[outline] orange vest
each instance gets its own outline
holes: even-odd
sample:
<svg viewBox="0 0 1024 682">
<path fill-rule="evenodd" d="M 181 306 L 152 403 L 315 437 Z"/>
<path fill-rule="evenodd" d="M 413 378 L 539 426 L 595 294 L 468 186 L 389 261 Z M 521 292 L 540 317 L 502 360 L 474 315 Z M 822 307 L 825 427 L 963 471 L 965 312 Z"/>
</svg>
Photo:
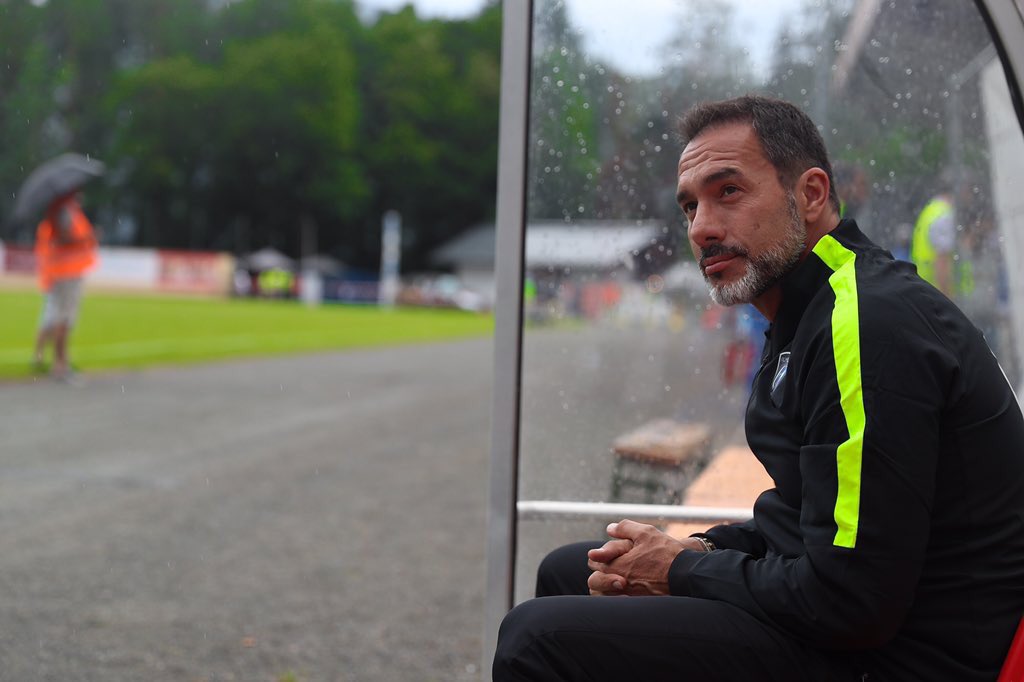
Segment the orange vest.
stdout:
<svg viewBox="0 0 1024 682">
<path fill-rule="evenodd" d="M 35 251 L 38 274 L 42 290 L 49 290 L 54 280 L 80 277 L 97 262 L 96 248 L 97 244 L 91 223 L 81 210 L 77 202 L 70 202 L 65 205 L 71 216 L 71 225 L 70 234 L 62 236 L 51 220 L 51 213 L 39 224 L 36 237 Z"/>
</svg>

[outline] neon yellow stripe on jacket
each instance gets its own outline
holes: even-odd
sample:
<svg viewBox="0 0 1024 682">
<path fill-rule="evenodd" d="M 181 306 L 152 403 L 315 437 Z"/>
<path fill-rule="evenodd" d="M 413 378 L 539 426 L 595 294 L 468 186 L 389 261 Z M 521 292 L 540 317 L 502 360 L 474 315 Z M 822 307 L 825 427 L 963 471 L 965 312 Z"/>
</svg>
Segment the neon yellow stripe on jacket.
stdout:
<svg viewBox="0 0 1024 682">
<path fill-rule="evenodd" d="M 858 295 L 855 268 L 855 254 L 829 235 L 824 235 L 812 250 L 833 272 L 828 279 L 836 297 L 831 320 L 833 348 L 841 405 L 850 437 L 837 447 L 838 490 L 834 513 L 837 530 L 833 545 L 852 549 L 856 544 L 859 520 L 863 445 L 866 420 L 863 401 L 859 331 Z"/>
</svg>

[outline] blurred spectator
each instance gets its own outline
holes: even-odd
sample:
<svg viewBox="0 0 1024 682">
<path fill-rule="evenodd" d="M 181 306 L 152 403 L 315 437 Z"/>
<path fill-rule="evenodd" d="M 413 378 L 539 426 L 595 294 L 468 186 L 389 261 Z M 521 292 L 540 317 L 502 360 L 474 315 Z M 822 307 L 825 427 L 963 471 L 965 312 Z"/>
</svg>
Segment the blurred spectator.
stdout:
<svg viewBox="0 0 1024 682">
<path fill-rule="evenodd" d="M 81 299 L 83 275 L 97 263 L 97 244 L 92 225 L 81 209 L 76 192 L 52 201 L 37 229 L 35 248 L 40 285 L 45 294 L 45 305 L 35 345 L 34 364 L 35 371 L 45 371 L 46 347 L 52 344 L 54 356 L 51 375 L 58 380 L 69 381 L 73 378 L 68 352 L 69 335 L 77 319 Z"/>
<path fill-rule="evenodd" d="M 235 296 L 244 297 L 254 294 L 253 275 L 247 270 L 238 268 L 234 270 L 233 279 L 233 292 Z"/>
<path fill-rule="evenodd" d="M 949 297 L 953 298 L 954 288 L 953 255 L 956 244 L 956 228 L 955 211 L 950 191 L 941 191 L 932 198 L 918 216 L 913 233 L 910 253 L 912 261 L 917 267 L 918 274 Z"/>
<path fill-rule="evenodd" d="M 272 267 L 261 272 L 258 276 L 257 280 L 259 292 L 261 296 L 272 298 L 286 298 L 292 293 L 295 279 L 292 272 L 284 268 Z"/>
<path fill-rule="evenodd" d="M 837 161 L 833 169 L 837 194 L 840 200 L 840 217 L 854 219 L 860 223 L 864 222 L 863 209 L 869 198 L 869 183 L 867 174 L 862 166 L 856 163 Z"/>
</svg>

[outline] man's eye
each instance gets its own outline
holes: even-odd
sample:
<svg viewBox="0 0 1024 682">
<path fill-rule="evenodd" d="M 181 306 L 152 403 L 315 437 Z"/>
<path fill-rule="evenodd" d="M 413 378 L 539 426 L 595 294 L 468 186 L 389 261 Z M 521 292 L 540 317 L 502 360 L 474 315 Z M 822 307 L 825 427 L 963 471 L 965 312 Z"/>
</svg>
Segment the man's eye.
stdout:
<svg viewBox="0 0 1024 682">
<path fill-rule="evenodd" d="M 722 193 L 724 195 L 729 195 L 734 193 L 738 191 L 738 187 L 732 185 L 728 185 L 723 188 Z"/>
<path fill-rule="evenodd" d="M 683 203 L 682 208 L 683 212 L 688 215 L 695 211 L 697 206 L 696 202 L 688 202 L 684 204 Z"/>
</svg>

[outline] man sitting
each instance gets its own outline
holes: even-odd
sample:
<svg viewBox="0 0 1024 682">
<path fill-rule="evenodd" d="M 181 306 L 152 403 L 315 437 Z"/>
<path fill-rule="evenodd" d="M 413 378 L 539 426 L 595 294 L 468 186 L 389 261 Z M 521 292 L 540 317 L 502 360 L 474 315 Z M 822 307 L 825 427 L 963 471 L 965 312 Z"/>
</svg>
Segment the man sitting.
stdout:
<svg viewBox="0 0 1024 682">
<path fill-rule="evenodd" d="M 493 680 L 724 680 L 735 681 L 908 680 L 990 681 L 995 679 L 1024 608 L 1024 420 L 1012 391 L 981 333 L 943 294 L 865 237 L 853 220 L 841 220 L 829 159 L 813 122 L 797 108 L 779 100 L 747 97 L 692 108 L 681 125 L 686 144 L 678 164 L 678 202 L 688 221 L 688 237 L 714 300 L 721 305 L 752 303 L 772 323 L 746 415 L 747 442 L 776 484 L 757 499 L 752 521 L 718 527 L 680 542 L 650 526 L 626 520 L 609 526 L 609 542 L 572 545 L 552 553 L 541 566 L 537 598 L 517 606 L 502 623 L 493 670 Z"/>
</svg>

